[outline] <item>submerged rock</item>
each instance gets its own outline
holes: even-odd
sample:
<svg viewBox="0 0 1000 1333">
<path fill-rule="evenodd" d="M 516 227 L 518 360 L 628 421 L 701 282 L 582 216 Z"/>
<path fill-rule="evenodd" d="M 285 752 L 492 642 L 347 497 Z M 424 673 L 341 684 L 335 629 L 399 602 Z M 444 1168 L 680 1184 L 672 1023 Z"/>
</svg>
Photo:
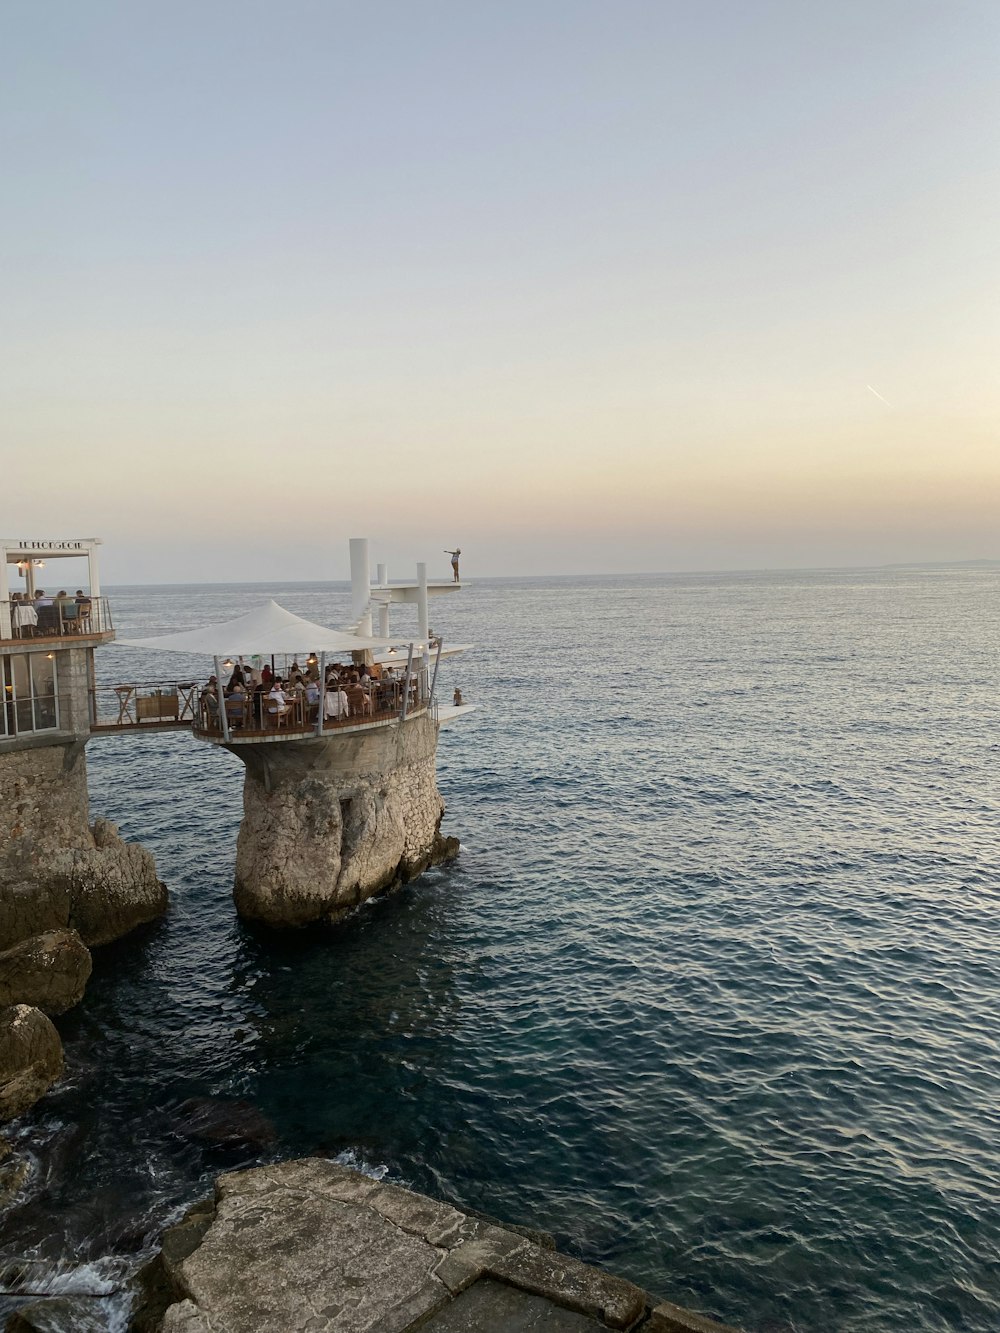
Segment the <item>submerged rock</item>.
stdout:
<svg viewBox="0 0 1000 1333">
<path fill-rule="evenodd" d="M 11 1120 L 31 1107 L 61 1075 L 63 1066 L 62 1049 L 58 1034 L 50 1020 L 38 1009 L 21 1003 L 0 1010 L 0 1122 Z"/>
<path fill-rule="evenodd" d="M 248 1101 L 205 1098 L 195 1098 L 182 1103 L 173 1130 L 179 1136 L 217 1147 L 232 1149 L 250 1148 L 257 1150 L 270 1148 L 278 1139 L 273 1125 L 257 1107 Z"/>
<path fill-rule="evenodd" d="M 45 932 L 21 941 L 0 954 L 0 1005 L 23 1003 L 39 1008 L 48 1015 L 58 1015 L 80 1002 L 92 968 L 91 955 L 76 930 L 63 929 Z"/>
<path fill-rule="evenodd" d="M 5 1333 L 108 1333 L 109 1325 L 102 1312 L 95 1308 L 95 1302 L 92 1298 L 80 1297 L 48 1297 L 24 1306 L 9 1317 L 5 1326 Z"/>
</svg>

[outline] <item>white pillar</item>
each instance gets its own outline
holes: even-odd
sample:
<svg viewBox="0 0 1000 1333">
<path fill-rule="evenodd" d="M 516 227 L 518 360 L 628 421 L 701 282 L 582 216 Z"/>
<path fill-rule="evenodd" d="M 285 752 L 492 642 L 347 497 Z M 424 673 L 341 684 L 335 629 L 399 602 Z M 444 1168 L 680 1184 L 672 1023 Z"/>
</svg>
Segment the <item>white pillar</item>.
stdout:
<svg viewBox="0 0 1000 1333">
<path fill-rule="evenodd" d="M 89 593 L 92 598 L 98 598 L 101 594 L 98 551 L 93 547 L 88 550 L 88 565 Z"/>
<path fill-rule="evenodd" d="M 389 625 L 390 603 L 388 599 L 378 604 L 378 631 L 379 637 L 385 638 L 389 636 Z M 377 586 L 382 587 L 388 587 L 387 565 L 380 562 L 377 566 Z"/>
<path fill-rule="evenodd" d="M 427 568 L 426 563 L 417 563 L 418 602 L 418 636 L 426 645 L 429 635 L 428 595 L 427 584 Z"/>
<path fill-rule="evenodd" d="M 357 625 L 357 633 L 364 638 L 372 635 L 369 550 L 368 538 L 350 538 L 349 543 L 350 555 L 352 603 L 351 618 Z"/>
</svg>

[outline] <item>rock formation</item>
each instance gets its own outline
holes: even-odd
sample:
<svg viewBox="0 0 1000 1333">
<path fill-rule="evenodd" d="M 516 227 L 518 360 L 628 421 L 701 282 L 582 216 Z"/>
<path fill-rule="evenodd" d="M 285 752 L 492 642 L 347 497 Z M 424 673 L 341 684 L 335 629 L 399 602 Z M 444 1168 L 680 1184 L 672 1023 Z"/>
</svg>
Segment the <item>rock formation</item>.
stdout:
<svg viewBox="0 0 1000 1333">
<path fill-rule="evenodd" d="M 34 1006 L 49 1015 L 61 1014 L 81 1001 L 92 968 L 91 955 L 76 930 L 50 930 L 25 939 L 0 954 L 0 1006 L 22 1003 Z"/>
<path fill-rule="evenodd" d="M 656 1299 L 635 1285 L 538 1244 L 517 1231 L 470 1216 L 449 1205 L 370 1178 L 325 1160 L 309 1159 L 232 1173 L 217 1180 L 215 1201 L 200 1204 L 164 1236 L 161 1255 L 142 1275 L 145 1296 L 134 1316 L 133 1333 L 403 1333 L 417 1328 L 452 1333 L 474 1330 L 545 1329 L 555 1333 L 642 1329 L 644 1333 L 734 1333 L 709 1319 Z"/>
<path fill-rule="evenodd" d="M 240 915 L 280 927 L 335 920 L 366 899 L 405 883 L 430 866 L 457 855 L 458 842 L 439 833 L 445 805 L 437 789 L 435 770 L 437 724 L 426 714 L 389 726 L 376 726 L 305 741 L 276 744 L 231 744 L 229 748 L 245 763 L 244 816 L 238 839 L 234 896 Z"/>
<path fill-rule="evenodd" d="M 42 1096 L 61 1074 L 63 1065 L 62 1049 L 58 1034 L 49 1019 L 36 1008 L 21 1003 L 0 1010 L 0 1122 L 12 1119 L 20 1115 Z"/>
<path fill-rule="evenodd" d="M 114 826 L 101 818 L 90 828 L 83 738 L 68 743 L 40 746 L 0 756 L 0 948 L 6 948 L 32 935 L 59 928 L 75 928 L 86 945 L 104 944 L 161 915 L 167 906 L 166 888 L 157 878 L 152 856 L 141 847 L 123 842 Z"/>
<path fill-rule="evenodd" d="M 113 825 L 99 818 L 90 828 L 83 738 L 61 739 L 40 741 L 0 756 L 0 1002 L 38 1017 L 7 1020 L 13 1033 L 34 1032 L 35 1047 L 48 1053 L 39 1063 L 33 1054 L 25 1067 L 25 1048 L 11 1037 L 0 1042 L 0 1088 L 14 1087 L 9 1096 L 0 1090 L 0 1121 L 22 1113 L 31 1104 L 23 1090 L 33 1088 L 40 1097 L 61 1069 L 61 1048 L 55 1030 L 44 1014 L 60 1014 L 80 1000 L 92 966 L 88 947 L 108 943 L 164 913 L 167 905 L 166 887 L 158 880 L 152 856 L 140 846 L 123 842 Z"/>
</svg>

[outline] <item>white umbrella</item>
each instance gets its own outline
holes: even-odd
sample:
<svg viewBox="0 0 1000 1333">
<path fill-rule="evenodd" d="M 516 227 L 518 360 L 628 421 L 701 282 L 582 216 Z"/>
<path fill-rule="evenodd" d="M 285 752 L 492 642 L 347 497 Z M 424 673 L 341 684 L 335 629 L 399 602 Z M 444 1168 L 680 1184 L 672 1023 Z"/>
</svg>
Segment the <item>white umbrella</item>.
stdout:
<svg viewBox="0 0 1000 1333">
<path fill-rule="evenodd" d="M 337 654 L 377 649 L 409 642 L 408 638 L 369 638 L 321 626 L 289 612 L 272 600 L 266 604 L 232 620 L 187 631 L 141 639 L 123 639 L 116 641 L 124 646 L 190 653 L 201 653 L 215 657 L 249 657 L 255 654 L 265 655 L 280 654 L 294 655 L 314 651 Z"/>
</svg>

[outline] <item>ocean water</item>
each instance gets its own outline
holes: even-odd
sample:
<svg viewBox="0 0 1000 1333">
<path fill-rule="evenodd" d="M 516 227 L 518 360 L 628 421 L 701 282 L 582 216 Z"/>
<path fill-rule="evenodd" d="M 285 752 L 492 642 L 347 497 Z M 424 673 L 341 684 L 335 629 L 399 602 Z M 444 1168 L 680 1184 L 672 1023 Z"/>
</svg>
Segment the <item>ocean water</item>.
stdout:
<svg viewBox="0 0 1000 1333">
<path fill-rule="evenodd" d="M 166 920 L 100 952 L 84 1004 L 61 1020 L 70 1077 L 12 1131 L 34 1162 L 32 1178 L 0 1226 L 7 1289 L 89 1292 L 112 1328 L 124 1326 L 128 1278 L 163 1229 L 225 1169 L 260 1159 L 323 1152 L 492 1215 L 548 1229 L 569 1252 L 639 1281 L 657 1294 L 752 1330 L 993 1330 L 1000 1328 L 1000 892 L 999 571 L 983 567 L 778 574 L 483 581 L 432 605 L 435 630 L 477 649 L 442 666 L 442 695 L 458 686 L 479 711 L 441 733 L 438 777 L 461 858 L 334 929 L 287 935 L 253 931 L 235 919 L 230 894 L 243 771 L 237 759 L 178 734 L 104 737 L 88 746 L 92 806 L 153 852 L 172 899 Z M 335 624 L 346 620 L 347 589 L 338 585 L 110 589 L 119 634 L 153 633 L 235 615 L 271 595 L 294 611 Z M 97 655 L 104 681 L 207 675 L 209 664 L 110 646 Z M 219 1101 L 253 1118 L 243 1146 L 207 1143 L 190 1132 L 190 1109 Z"/>
</svg>

